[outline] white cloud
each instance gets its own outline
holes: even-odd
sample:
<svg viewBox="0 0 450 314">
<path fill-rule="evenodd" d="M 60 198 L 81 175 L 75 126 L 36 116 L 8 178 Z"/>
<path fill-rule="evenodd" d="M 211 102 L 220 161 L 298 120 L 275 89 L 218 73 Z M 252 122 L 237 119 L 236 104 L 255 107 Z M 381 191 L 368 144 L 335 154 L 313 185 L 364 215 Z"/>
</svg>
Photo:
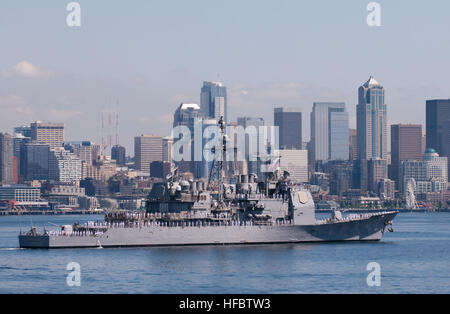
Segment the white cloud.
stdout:
<svg viewBox="0 0 450 314">
<path fill-rule="evenodd" d="M 14 75 L 15 74 L 23 77 L 30 78 L 37 78 L 48 77 L 52 75 L 52 73 L 48 71 L 43 70 L 29 62 L 25 60 L 16 64 L 13 68 Z"/>
</svg>

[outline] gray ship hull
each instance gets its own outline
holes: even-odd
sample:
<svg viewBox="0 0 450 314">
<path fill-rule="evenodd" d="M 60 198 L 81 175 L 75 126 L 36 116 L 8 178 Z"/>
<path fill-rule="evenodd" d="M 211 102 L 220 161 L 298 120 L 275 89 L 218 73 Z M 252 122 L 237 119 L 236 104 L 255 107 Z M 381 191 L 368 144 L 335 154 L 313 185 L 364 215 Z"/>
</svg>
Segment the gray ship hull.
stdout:
<svg viewBox="0 0 450 314">
<path fill-rule="evenodd" d="M 386 228 L 395 217 L 398 212 L 386 212 L 388 213 L 372 214 L 360 219 L 346 220 L 308 225 L 269 225 L 233 226 L 171 227 L 154 226 L 122 228 L 118 227 L 108 229 L 101 235 L 96 236 L 64 235 L 19 235 L 19 243 L 21 248 L 77 248 L 100 247 L 133 247 L 158 246 L 207 245 L 265 244 L 282 243 L 319 242 L 342 241 L 380 241 Z"/>
</svg>

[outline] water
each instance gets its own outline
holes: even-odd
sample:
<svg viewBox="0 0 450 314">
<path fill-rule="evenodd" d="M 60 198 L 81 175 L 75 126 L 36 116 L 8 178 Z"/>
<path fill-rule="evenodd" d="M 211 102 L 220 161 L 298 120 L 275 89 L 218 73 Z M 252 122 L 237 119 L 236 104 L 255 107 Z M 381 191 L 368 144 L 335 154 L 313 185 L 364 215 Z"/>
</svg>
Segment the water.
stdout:
<svg viewBox="0 0 450 314">
<path fill-rule="evenodd" d="M 75 221 L 102 220 L 103 216 L 12 216 L 0 217 L 0 293 L 241 293 L 450 293 L 450 213 L 400 213 L 394 221 L 395 233 L 386 233 L 381 242 L 365 243 L 337 243 L 237 246 L 217 246 L 154 248 L 80 249 L 46 250 L 19 249 L 17 236 L 20 230 L 28 229 L 31 218 L 34 226 L 51 228 L 49 222 L 57 224 L 69 224 Z M 66 267 L 69 262 L 78 262 L 81 267 L 81 287 L 69 287 L 66 283 L 67 272 Z M 369 273 L 366 269 L 367 264 L 372 261 L 381 264 L 381 287 L 369 287 L 365 281 Z"/>
</svg>

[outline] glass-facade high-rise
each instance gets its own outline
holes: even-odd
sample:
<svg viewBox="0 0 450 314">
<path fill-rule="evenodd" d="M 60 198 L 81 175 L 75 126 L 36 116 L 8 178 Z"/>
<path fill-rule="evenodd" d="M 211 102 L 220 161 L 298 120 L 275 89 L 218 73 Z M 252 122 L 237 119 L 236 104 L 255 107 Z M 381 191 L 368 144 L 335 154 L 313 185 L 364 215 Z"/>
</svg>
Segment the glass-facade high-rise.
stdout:
<svg viewBox="0 0 450 314">
<path fill-rule="evenodd" d="M 222 115 L 226 123 L 227 119 L 227 89 L 222 83 L 218 82 L 212 82 L 204 81 L 201 90 L 200 104 L 201 110 L 205 116 L 205 118 L 209 118 L 219 120 Z"/>
<path fill-rule="evenodd" d="M 348 160 L 349 152 L 349 117 L 348 113 L 341 110 L 337 110 L 331 109 L 329 117 L 329 156 L 330 160 Z"/>
<path fill-rule="evenodd" d="M 265 143 L 261 143 L 262 139 L 259 133 L 259 128 L 265 125 L 263 118 L 253 117 L 238 117 L 237 120 L 237 125 L 241 126 L 245 129 L 248 127 L 254 127 L 257 135 L 256 138 L 250 138 L 250 135 L 246 134 L 245 139 L 245 158 L 247 162 L 248 168 L 248 172 L 257 174 L 259 176 L 261 175 L 260 170 L 260 165 L 259 167 L 260 160 L 256 157 L 257 161 L 252 161 L 251 158 L 256 156 L 250 156 L 251 153 L 256 153 L 257 157 L 266 152 L 260 151 L 260 147 L 266 147 Z M 250 152 L 250 146 L 256 147 L 256 152 Z M 251 141 L 256 141 L 256 143 L 251 143 Z"/>
<path fill-rule="evenodd" d="M 9 184 L 14 183 L 13 164 L 13 160 L 14 152 L 13 139 L 12 135 L 5 133 L 0 133 L 0 184 Z"/>
<path fill-rule="evenodd" d="M 385 91 L 383 86 L 382 86 L 371 76 L 368 81 L 359 88 L 359 101 L 357 107 L 357 120 L 358 158 L 367 160 L 376 158 L 387 159 L 387 114 L 385 100 Z"/>
<path fill-rule="evenodd" d="M 435 99 L 435 100 L 426 100 L 426 148 L 431 148 L 437 151 L 440 156 L 447 157 L 449 161 L 448 168 L 448 174 L 450 177 L 450 99 Z"/>
<path fill-rule="evenodd" d="M 49 180 L 49 160 L 50 146 L 46 144 L 34 143 L 25 144 L 25 164 L 26 180 Z"/>
<path fill-rule="evenodd" d="M 120 166 L 124 166 L 126 162 L 126 148 L 120 145 L 116 145 L 111 148 L 111 158 L 116 161 L 116 165 Z"/>
<path fill-rule="evenodd" d="M 277 146 L 281 149 L 295 149 L 302 150 L 302 114 L 300 110 L 292 108 L 284 108 L 280 107 L 274 109 L 274 124 L 278 129 L 279 141 Z"/>
<path fill-rule="evenodd" d="M 348 160 L 349 154 L 349 117 L 348 112 L 345 111 L 345 103 L 315 102 L 311 114 L 311 157 L 313 161 L 340 160 Z"/>
<path fill-rule="evenodd" d="M 202 162 L 199 160 L 195 160 L 195 148 L 196 148 L 194 140 L 195 140 L 195 128 L 198 127 L 202 128 L 202 121 L 204 118 L 204 114 L 198 104 L 194 104 L 182 103 L 175 112 L 173 122 L 173 127 L 184 126 L 188 128 L 190 132 L 191 138 L 191 149 L 190 160 L 185 160 L 177 161 L 176 164 L 178 168 L 181 173 L 191 172 L 195 178 L 202 177 Z M 173 138 L 173 143 L 175 143 L 182 138 Z M 182 154 L 182 151 L 178 152 Z"/>
</svg>

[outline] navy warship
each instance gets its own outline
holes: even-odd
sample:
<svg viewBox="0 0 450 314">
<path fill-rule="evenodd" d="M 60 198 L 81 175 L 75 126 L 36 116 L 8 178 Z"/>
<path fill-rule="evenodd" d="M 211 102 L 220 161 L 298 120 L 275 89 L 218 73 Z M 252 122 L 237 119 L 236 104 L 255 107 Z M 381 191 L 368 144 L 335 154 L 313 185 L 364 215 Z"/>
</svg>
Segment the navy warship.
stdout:
<svg viewBox="0 0 450 314">
<path fill-rule="evenodd" d="M 59 230 L 45 230 L 41 233 L 33 226 L 29 232 L 21 232 L 19 236 L 19 244 L 21 248 L 64 248 L 131 247 L 158 246 L 264 244 L 339 241 L 379 241 L 386 230 L 390 230 L 392 222 L 398 212 L 391 211 L 343 216 L 341 211 L 334 210 L 330 218 L 319 220 L 315 218 L 315 205 L 312 195 L 306 187 L 292 183 L 287 172 L 280 174 L 278 169 L 266 175 L 263 181 L 259 181 L 256 175 L 237 175 L 233 184 L 223 182 L 223 162 L 218 161 L 218 176 L 216 189 L 210 188 L 210 182 L 198 180 L 185 180 L 177 174 L 177 168 L 173 169 L 165 182 L 155 183 L 148 197 L 145 211 L 112 211 L 105 213 L 104 221 L 60 226 Z"/>
</svg>

